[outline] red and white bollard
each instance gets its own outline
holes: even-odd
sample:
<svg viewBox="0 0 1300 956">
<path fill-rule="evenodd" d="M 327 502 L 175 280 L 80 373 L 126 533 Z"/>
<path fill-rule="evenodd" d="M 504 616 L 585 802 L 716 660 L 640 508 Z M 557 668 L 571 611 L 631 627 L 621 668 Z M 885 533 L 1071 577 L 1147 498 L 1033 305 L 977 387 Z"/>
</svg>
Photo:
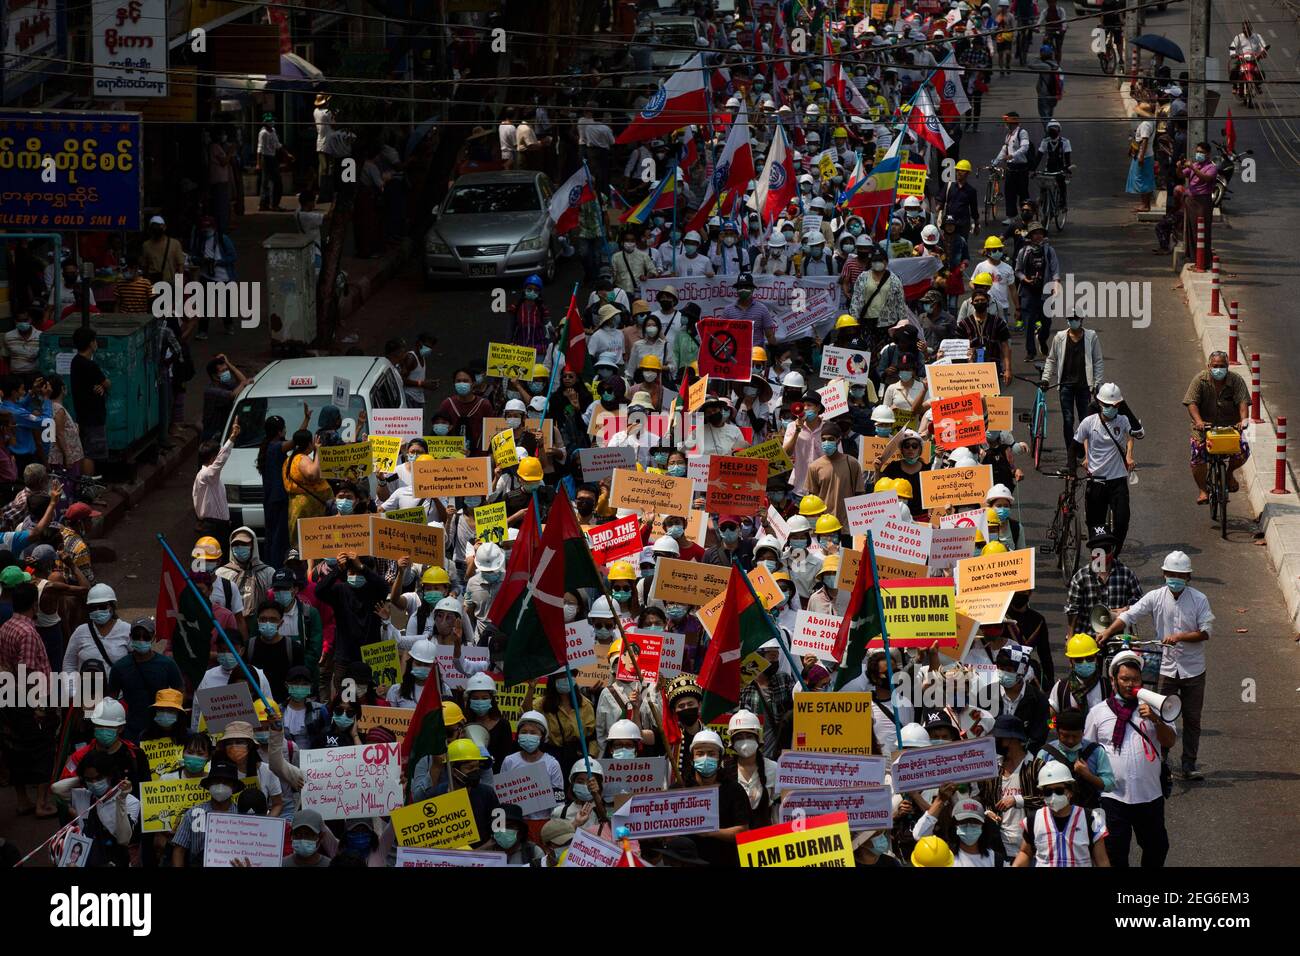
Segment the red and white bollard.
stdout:
<svg viewBox="0 0 1300 956">
<path fill-rule="evenodd" d="M 1261 412 L 1261 388 L 1260 357 L 1259 353 L 1252 353 L 1250 358 L 1251 388 L 1250 402 L 1251 406 L 1251 421 L 1255 423 L 1262 423 Z"/>
<path fill-rule="evenodd" d="M 1211 255 L 1211 306 L 1208 314 L 1211 316 L 1219 316 L 1223 313 L 1220 312 L 1220 261 L 1218 255 Z"/>
<path fill-rule="evenodd" d="M 1227 306 L 1229 319 L 1228 352 L 1229 365 L 1239 365 L 1238 352 L 1239 330 L 1239 323 L 1238 302 L 1230 301 Z"/>
<path fill-rule="evenodd" d="M 1196 237 L 1197 245 L 1195 271 L 1200 272 L 1205 272 L 1208 265 L 1208 250 L 1206 246 L 1205 231 L 1205 222 L 1204 217 L 1198 215 L 1196 227 Z"/>
<path fill-rule="evenodd" d="M 1286 417 L 1278 417 L 1275 430 L 1276 438 L 1275 486 L 1270 493 L 1274 494 L 1288 494 L 1286 484 Z"/>
</svg>

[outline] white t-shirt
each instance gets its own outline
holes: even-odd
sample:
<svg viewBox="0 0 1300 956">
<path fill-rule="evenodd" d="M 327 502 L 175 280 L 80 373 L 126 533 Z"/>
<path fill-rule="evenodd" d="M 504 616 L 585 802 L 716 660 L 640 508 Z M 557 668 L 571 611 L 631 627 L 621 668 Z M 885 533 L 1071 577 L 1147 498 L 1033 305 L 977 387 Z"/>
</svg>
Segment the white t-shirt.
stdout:
<svg viewBox="0 0 1300 956">
<path fill-rule="evenodd" d="M 96 659 L 104 661 L 106 670 L 110 668 L 113 662 L 127 655 L 129 643 L 130 625 L 119 617 L 107 634 L 100 632 L 99 637 L 110 659 L 105 661 L 90 632 L 91 625 L 87 623 L 80 626 L 73 632 L 69 640 L 62 663 L 62 672 L 77 672 L 85 662 Z"/>
<path fill-rule="evenodd" d="M 1001 797 L 1017 797 L 1017 805 L 1004 810 L 997 810 L 1001 817 L 1001 834 L 1007 854 L 1013 858 L 1019 850 L 1023 835 L 1022 824 L 1025 814 L 1023 806 L 1023 796 L 1020 786 L 1020 770 L 1023 762 L 1032 759 L 1027 753 L 1020 763 L 1011 768 L 1009 772 L 1002 775 L 1001 784 Z"/>
<path fill-rule="evenodd" d="M 334 114 L 332 110 L 323 107 L 319 107 L 314 110 L 313 115 L 317 133 L 316 142 L 316 149 L 318 153 L 327 151 L 327 140 L 333 128 Z"/>
<path fill-rule="evenodd" d="M 1129 419 L 1122 414 L 1111 420 L 1105 422 L 1100 414 L 1094 413 L 1083 419 L 1076 429 L 1074 440 L 1081 443 L 1086 442 L 1086 467 L 1090 476 L 1107 480 L 1127 477 L 1128 471 L 1124 454 L 1131 431 Z"/>
<path fill-rule="evenodd" d="M 516 153 L 517 132 L 515 127 L 509 123 L 501 123 L 498 129 L 501 157 L 504 161 L 512 162 Z"/>
<path fill-rule="evenodd" d="M 998 306 L 1003 316 L 1010 316 L 1010 289 L 1015 285 L 1015 274 L 1012 266 L 1003 261 L 995 265 L 986 259 L 977 264 L 972 273 L 972 279 L 977 276 L 986 273 L 992 276 L 993 283 L 989 291 L 990 297 Z"/>
</svg>

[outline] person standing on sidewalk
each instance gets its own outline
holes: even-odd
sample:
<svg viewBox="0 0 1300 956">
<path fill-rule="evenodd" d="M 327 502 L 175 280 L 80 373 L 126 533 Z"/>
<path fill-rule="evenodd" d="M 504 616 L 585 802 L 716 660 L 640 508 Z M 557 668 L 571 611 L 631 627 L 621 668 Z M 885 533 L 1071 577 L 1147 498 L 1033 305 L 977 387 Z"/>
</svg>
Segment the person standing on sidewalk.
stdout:
<svg viewBox="0 0 1300 956">
<path fill-rule="evenodd" d="M 191 249 L 191 257 L 199 265 L 199 277 L 204 284 L 233 282 L 237 279 L 235 268 L 237 253 L 232 239 L 212 216 L 206 216 L 201 219 Z M 205 307 L 204 314 L 199 320 L 197 338 L 206 341 L 210 318 Z M 233 333 L 234 315 L 222 315 L 223 331 L 228 335 Z M 205 301 L 228 302 L 230 298 L 224 295 L 210 296 L 205 295 Z"/>
<path fill-rule="evenodd" d="M 330 107 L 331 98 L 329 94 L 321 93 L 315 97 L 315 106 L 313 114 L 316 132 L 317 176 L 317 191 L 322 202 L 332 201 L 333 195 L 334 159 L 329 147 L 329 138 L 334 129 L 335 117 L 334 111 Z"/>
<path fill-rule="evenodd" d="M 208 176 L 210 191 L 210 213 L 223 237 L 229 230 L 234 167 L 231 160 L 231 149 L 227 144 L 228 137 L 224 132 L 213 136 L 208 151 Z"/>
<path fill-rule="evenodd" d="M 1189 557 L 1182 550 L 1168 553 L 1161 566 L 1166 586 L 1148 592 L 1117 616 L 1101 635 L 1101 641 L 1130 628 L 1135 620 L 1149 618 L 1154 624 L 1156 635 L 1163 645 L 1157 693 L 1164 695 L 1176 694 L 1182 702 L 1183 746 L 1181 761 L 1182 776 L 1188 780 L 1203 780 L 1204 776 L 1197 766 L 1206 675 L 1205 643 L 1210 639 L 1214 616 L 1205 593 L 1187 586 L 1193 571 Z M 1172 740 L 1167 744 L 1161 743 L 1167 753 L 1172 746 Z"/>
<path fill-rule="evenodd" d="M 1184 226 L 1186 261 L 1195 262 L 1197 258 L 1197 219 L 1203 220 L 1205 240 L 1207 248 L 1207 261 L 1213 248 L 1212 236 L 1213 190 L 1217 177 L 1217 165 L 1209 159 L 1209 144 L 1202 142 L 1196 145 L 1192 162 L 1181 158 L 1177 165 L 1178 176 L 1186 181 L 1186 194 Z"/>
<path fill-rule="evenodd" d="M 280 182 L 278 156 L 282 146 L 274 127 L 274 116 L 270 112 L 263 115 L 263 124 L 257 138 L 258 167 L 260 177 L 259 196 L 259 211 L 280 211 L 280 201 L 283 186 Z"/>
</svg>

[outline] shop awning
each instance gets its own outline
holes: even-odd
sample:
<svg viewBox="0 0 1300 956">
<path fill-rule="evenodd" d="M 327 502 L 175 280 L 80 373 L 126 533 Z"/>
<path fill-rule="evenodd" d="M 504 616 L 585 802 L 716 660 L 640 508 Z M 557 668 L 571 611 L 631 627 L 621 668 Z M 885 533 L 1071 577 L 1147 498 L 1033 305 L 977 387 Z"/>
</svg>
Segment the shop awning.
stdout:
<svg viewBox="0 0 1300 956">
<path fill-rule="evenodd" d="M 216 89 L 224 94 L 245 95 L 269 90 L 273 92 L 309 91 L 313 85 L 324 78 L 323 72 L 299 55 L 292 53 L 280 54 L 280 73 L 276 75 L 252 74 L 239 76 L 229 75 L 218 75 L 215 79 Z"/>
</svg>

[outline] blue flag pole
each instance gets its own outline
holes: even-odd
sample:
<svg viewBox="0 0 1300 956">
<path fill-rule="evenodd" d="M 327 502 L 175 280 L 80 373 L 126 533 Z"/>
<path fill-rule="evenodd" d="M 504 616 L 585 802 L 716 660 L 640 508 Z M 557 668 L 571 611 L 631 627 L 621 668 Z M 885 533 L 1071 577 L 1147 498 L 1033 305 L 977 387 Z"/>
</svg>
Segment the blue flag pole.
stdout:
<svg viewBox="0 0 1300 956">
<path fill-rule="evenodd" d="M 890 687 L 890 700 L 898 747 L 901 748 L 901 723 L 898 716 L 899 710 L 896 699 L 897 693 L 893 677 L 892 656 L 887 629 L 881 592 L 880 579 L 875 556 L 872 531 L 866 533 L 866 553 L 869 559 L 876 598 L 877 611 L 886 658 L 888 680 Z"/>
</svg>

